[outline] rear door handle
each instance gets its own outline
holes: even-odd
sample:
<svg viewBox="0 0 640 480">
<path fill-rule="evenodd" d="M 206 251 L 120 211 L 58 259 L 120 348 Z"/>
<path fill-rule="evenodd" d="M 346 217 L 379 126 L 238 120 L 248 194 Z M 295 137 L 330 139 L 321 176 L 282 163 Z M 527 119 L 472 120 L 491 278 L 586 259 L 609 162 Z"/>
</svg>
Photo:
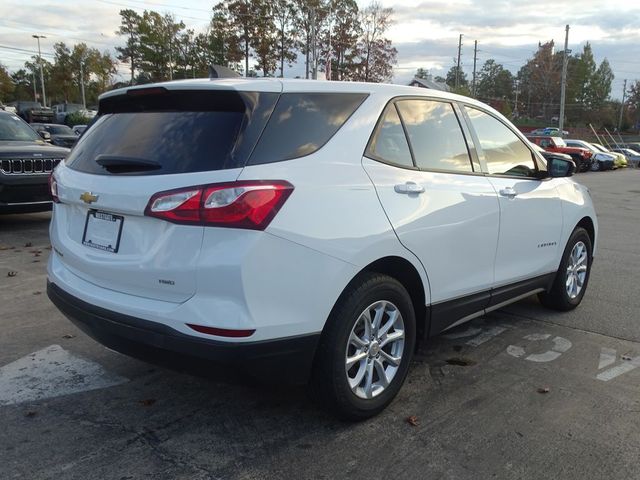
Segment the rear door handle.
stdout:
<svg viewBox="0 0 640 480">
<path fill-rule="evenodd" d="M 419 194 L 424 192 L 425 190 L 423 186 L 418 184 L 410 181 L 403 184 L 398 184 L 394 186 L 394 192 L 402 194 Z"/>
<path fill-rule="evenodd" d="M 499 189 L 499 194 L 504 197 L 511 198 L 509 199 L 515 198 L 518 194 L 516 190 L 512 187 L 506 187 L 500 190 Z"/>
</svg>

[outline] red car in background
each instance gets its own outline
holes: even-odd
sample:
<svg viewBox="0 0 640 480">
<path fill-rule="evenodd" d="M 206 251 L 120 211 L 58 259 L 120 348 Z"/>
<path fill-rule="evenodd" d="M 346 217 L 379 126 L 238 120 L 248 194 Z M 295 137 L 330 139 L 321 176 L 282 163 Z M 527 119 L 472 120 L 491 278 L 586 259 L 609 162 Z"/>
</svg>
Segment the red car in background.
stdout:
<svg viewBox="0 0 640 480">
<path fill-rule="evenodd" d="M 533 143 L 550 152 L 561 153 L 569 155 L 575 162 L 577 170 L 582 172 L 590 170 L 592 159 L 592 152 L 585 148 L 579 147 L 569 147 L 562 138 L 553 136 L 528 136 L 528 139 Z"/>
</svg>

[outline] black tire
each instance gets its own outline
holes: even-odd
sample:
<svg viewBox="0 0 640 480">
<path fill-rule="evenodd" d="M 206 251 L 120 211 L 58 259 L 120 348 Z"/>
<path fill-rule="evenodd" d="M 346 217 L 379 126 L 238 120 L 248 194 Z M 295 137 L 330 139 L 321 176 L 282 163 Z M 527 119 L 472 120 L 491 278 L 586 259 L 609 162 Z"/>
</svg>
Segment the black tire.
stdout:
<svg viewBox="0 0 640 480">
<path fill-rule="evenodd" d="M 603 169 L 602 165 L 600 161 L 594 161 L 591 165 L 591 166 L 590 170 L 595 172 L 596 171 L 602 171 Z"/>
<path fill-rule="evenodd" d="M 582 157 L 576 154 L 570 154 L 570 155 L 574 162 L 576 166 L 576 172 L 583 172 L 585 168 L 585 163 L 582 158 Z"/>
<path fill-rule="evenodd" d="M 587 288 L 591 271 L 592 259 L 592 242 L 586 230 L 581 227 L 577 227 L 573 232 L 568 241 L 564 251 L 562 259 L 551 289 L 538 295 L 540 302 L 546 307 L 560 311 L 567 311 L 576 308 L 581 302 Z M 569 273 L 568 269 L 571 253 L 574 247 L 581 242 L 585 245 L 587 258 L 586 261 L 587 268 L 585 277 L 580 291 L 576 296 L 572 298 L 567 291 L 567 282 Z"/>
<path fill-rule="evenodd" d="M 405 288 L 395 279 L 386 275 L 374 273 L 363 273 L 347 287 L 332 310 L 322 335 L 316 354 L 310 387 L 314 398 L 324 407 L 340 418 L 347 420 L 363 420 L 379 413 L 392 401 L 399 391 L 406 378 L 415 347 L 416 333 L 415 313 L 411 299 Z M 360 398 L 350 389 L 345 363 L 351 332 L 363 312 L 378 301 L 387 301 L 394 305 L 402 316 L 404 324 L 405 341 L 400 363 L 392 379 L 384 390 L 376 396 L 368 399 Z"/>
</svg>

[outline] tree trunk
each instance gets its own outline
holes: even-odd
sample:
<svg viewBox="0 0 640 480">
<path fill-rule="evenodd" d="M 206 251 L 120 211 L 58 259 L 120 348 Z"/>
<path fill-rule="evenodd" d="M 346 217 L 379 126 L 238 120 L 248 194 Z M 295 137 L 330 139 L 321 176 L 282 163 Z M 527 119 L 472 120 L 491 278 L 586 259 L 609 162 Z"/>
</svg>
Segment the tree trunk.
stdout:
<svg viewBox="0 0 640 480">
<path fill-rule="evenodd" d="M 309 62 L 310 46 L 310 42 L 309 35 L 307 35 L 305 45 L 305 55 L 306 59 L 305 64 L 305 78 L 309 80 Z"/>
<path fill-rule="evenodd" d="M 248 62 L 249 64 L 249 42 L 248 37 L 245 37 L 245 78 L 248 77 L 249 71 Z"/>
<path fill-rule="evenodd" d="M 370 52 L 370 46 L 368 46 L 367 51 L 367 53 L 365 62 L 365 80 L 363 81 L 368 82 L 369 80 L 369 72 Z"/>
<path fill-rule="evenodd" d="M 283 27 L 281 31 L 282 32 L 281 37 L 281 47 L 280 52 L 281 56 L 280 60 L 280 77 L 282 78 L 284 77 L 283 73 L 284 65 L 284 44 L 285 40 L 284 29 Z"/>
</svg>

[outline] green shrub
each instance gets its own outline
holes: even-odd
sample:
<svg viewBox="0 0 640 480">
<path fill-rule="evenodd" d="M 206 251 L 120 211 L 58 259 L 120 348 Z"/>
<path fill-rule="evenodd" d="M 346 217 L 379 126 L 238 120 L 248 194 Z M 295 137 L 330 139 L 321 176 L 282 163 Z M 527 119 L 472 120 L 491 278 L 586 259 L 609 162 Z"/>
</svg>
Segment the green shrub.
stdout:
<svg viewBox="0 0 640 480">
<path fill-rule="evenodd" d="M 85 112 L 77 111 L 71 113 L 66 116 L 65 121 L 66 124 L 71 127 L 77 125 L 87 125 L 91 119 L 83 113 Z"/>
</svg>

